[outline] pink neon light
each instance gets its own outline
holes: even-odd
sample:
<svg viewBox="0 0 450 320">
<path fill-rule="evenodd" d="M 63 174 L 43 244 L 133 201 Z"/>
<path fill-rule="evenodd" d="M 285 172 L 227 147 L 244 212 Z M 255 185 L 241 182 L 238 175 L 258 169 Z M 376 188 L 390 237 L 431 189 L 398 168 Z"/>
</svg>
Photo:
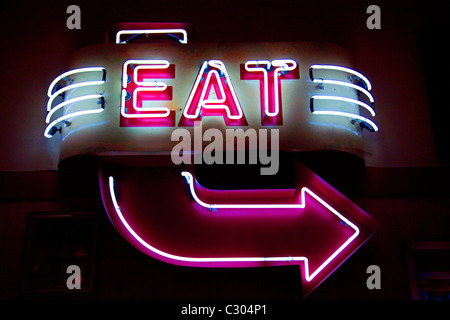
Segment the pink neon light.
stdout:
<svg viewBox="0 0 450 320">
<path fill-rule="evenodd" d="M 175 126 L 175 111 L 163 105 L 142 106 L 144 101 L 168 101 L 172 100 L 172 87 L 156 79 L 167 79 L 174 78 L 175 74 L 175 67 L 166 60 L 128 60 L 123 64 L 121 103 L 120 122 L 121 126 Z"/>
<path fill-rule="evenodd" d="M 265 60 L 254 60 L 246 61 L 245 64 L 241 65 L 241 80 L 260 80 L 261 122 L 264 125 L 283 125 L 281 90 L 281 80 L 290 79 L 299 79 L 299 69 L 296 61 L 289 59 L 278 59 L 273 61 Z"/>
<path fill-rule="evenodd" d="M 171 254 L 161 250 L 153 246 L 140 237 L 129 223 L 122 213 L 120 206 L 118 204 L 114 189 L 114 179 L 111 175 L 108 181 L 111 200 L 118 218 L 129 234 L 138 242 L 149 251 L 166 259 L 178 261 L 178 262 L 193 263 L 198 266 L 210 263 L 223 263 L 225 267 L 228 263 L 253 262 L 298 262 L 302 261 L 304 265 L 304 276 L 306 281 L 310 282 L 346 248 L 359 234 L 359 228 L 352 223 L 314 193 L 306 187 L 302 188 L 300 202 L 293 205 L 297 208 L 305 208 L 305 195 L 307 193 L 352 228 L 355 232 L 317 268 L 314 272 L 310 273 L 308 257 L 302 256 L 246 257 L 187 257 Z M 240 204 L 236 205 L 224 204 L 215 205 L 202 202 L 195 193 L 194 186 L 194 177 L 188 172 L 182 172 L 190 187 L 191 194 L 197 203 L 204 207 L 212 209 L 220 209 L 225 208 L 229 209 L 250 208 L 258 209 L 262 207 L 257 204 Z M 273 206 L 279 210 L 286 208 L 291 208 L 282 204 Z M 266 208 L 272 208 L 272 206 L 263 206 Z"/>
<path fill-rule="evenodd" d="M 193 125 L 195 121 L 201 120 L 203 116 L 219 115 L 223 117 L 227 125 L 246 125 L 246 120 L 241 106 L 224 63 L 219 60 L 204 61 L 197 76 L 189 96 L 180 121 L 182 125 Z M 217 99 L 209 99 L 208 97 L 213 87 L 217 95 Z"/>
</svg>

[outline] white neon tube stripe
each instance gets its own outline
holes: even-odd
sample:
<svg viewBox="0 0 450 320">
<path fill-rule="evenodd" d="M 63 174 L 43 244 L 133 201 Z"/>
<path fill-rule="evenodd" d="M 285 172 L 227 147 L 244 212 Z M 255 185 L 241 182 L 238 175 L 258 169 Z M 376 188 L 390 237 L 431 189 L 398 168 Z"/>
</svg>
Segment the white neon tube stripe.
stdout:
<svg viewBox="0 0 450 320">
<path fill-rule="evenodd" d="M 165 69 L 169 67 L 170 65 L 169 61 L 165 60 L 127 60 L 123 65 L 122 83 L 122 87 L 125 88 L 127 87 L 127 69 L 130 64 L 138 64 L 138 66 L 136 67 L 133 74 L 135 83 L 138 84 L 142 84 L 140 85 L 146 86 L 147 81 L 146 83 L 145 81 L 139 82 L 136 81 L 137 77 L 137 71 L 136 68 L 138 69 Z M 141 66 L 144 65 L 146 66 Z"/>
<path fill-rule="evenodd" d="M 366 109 L 370 112 L 372 116 L 375 116 L 376 115 L 374 110 L 372 107 L 365 103 L 361 101 L 354 99 L 336 96 L 318 95 L 312 96 L 313 99 L 322 100 L 334 100 L 343 101 L 351 103 L 356 104 Z"/>
<path fill-rule="evenodd" d="M 62 93 L 79 87 L 95 85 L 100 85 L 104 83 L 106 81 L 102 80 L 96 80 L 94 81 L 87 81 L 74 84 L 66 86 L 55 92 L 51 95 L 47 103 L 47 111 L 50 111 L 52 108 L 52 104 L 55 98 Z"/>
<path fill-rule="evenodd" d="M 168 117 L 170 114 L 170 109 L 166 107 L 157 107 L 137 108 L 137 110 L 144 111 L 148 111 L 163 112 L 165 113 L 156 113 L 134 114 L 129 114 L 125 112 L 125 99 L 127 91 L 124 89 L 122 89 L 121 98 L 121 115 L 126 118 L 157 118 Z M 136 101 L 133 101 L 133 107 L 137 107 L 136 106 L 134 102 Z M 140 88 L 134 90 L 134 96 L 137 90 Z"/>
<path fill-rule="evenodd" d="M 70 99 L 62 102 L 51 109 L 47 114 L 46 119 L 46 123 L 49 123 L 52 116 L 56 111 L 65 106 L 68 105 L 78 102 L 91 99 L 98 99 L 102 97 L 102 95 L 100 94 L 91 94 L 93 95 L 88 95 L 82 96 L 75 98 Z"/>
<path fill-rule="evenodd" d="M 71 113 L 60 117 L 50 123 L 46 128 L 44 132 L 44 136 L 47 138 L 51 138 L 53 136 L 49 134 L 49 133 L 52 128 L 57 124 L 62 121 L 80 116 L 89 114 L 93 114 L 102 112 L 105 108 L 99 108 L 95 109 L 89 109 Z"/>
<path fill-rule="evenodd" d="M 207 262 L 252 262 L 275 261 L 304 261 L 304 267 L 305 279 L 309 282 L 321 271 L 343 250 L 359 235 L 359 228 L 349 221 L 321 199 L 307 189 L 309 193 L 324 205 L 348 225 L 355 230 L 355 233 L 343 244 L 318 268 L 310 275 L 308 258 L 300 256 L 296 257 L 288 256 L 290 257 L 241 257 L 219 258 L 202 258 L 184 257 L 167 253 L 152 246 L 142 239 L 133 229 L 128 223 L 124 217 L 118 204 L 117 201 L 114 190 L 114 179 L 111 175 L 109 178 L 109 189 L 112 202 L 116 213 L 123 225 L 131 235 L 135 239 L 146 248 L 151 251 L 166 258 L 180 261 L 204 263 Z M 302 198 L 302 202 L 304 203 L 304 198 Z"/>
<path fill-rule="evenodd" d="M 191 195 L 198 204 L 206 208 L 211 209 L 227 209 L 250 208 L 273 208 L 296 209 L 294 208 L 303 209 L 304 207 L 304 203 L 294 204 L 208 204 L 199 199 L 195 191 L 194 186 L 193 177 L 191 173 L 185 171 L 181 173 L 185 178 L 190 188 Z"/>
<path fill-rule="evenodd" d="M 352 69 L 345 67 L 333 65 L 313 65 L 309 68 L 316 69 L 321 69 L 336 70 L 346 72 L 354 75 L 358 77 L 365 82 L 369 91 L 373 88 L 370 82 L 367 77 L 366 77 L 362 74 Z"/>
<path fill-rule="evenodd" d="M 369 99 L 371 103 L 374 103 L 374 99 L 370 92 L 360 86 L 350 83 L 342 81 L 335 80 L 319 79 L 314 79 L 313 82 L 316 83 L 320 83 L 337 85 L 349 87 L 353 88 L 365 94 Z"/>
<path fill-rule="evenodd" d="M 187 38 L 187 34 L 186 30 L 182 29 L 146 29 L 144 30 L 121 30 L 116 33 L 116 44 L 124 43 L 120 41 L 120 39 L 122 35 L 137 34 L 157 34 L 168 33 L 166 34 L 175 33 L 180 33 L 183 35 L 183 39 L 180 39 L 180 43 L 185 44 L 186 44 L 188 40 Z"/>
<path fill-rule="evenodd" d="M 76 73 L 91 72 L 104 72 L 105 68 L 101 67 L 87 67 L 83 68 L 80 68 L 71 70 L 64 73 L 55 78 L 51 83 L 48 89 L 47 95 L 50 97 L 52 96 L 52 92 L 54 87 L 58 82 L 64 78 L 74 74 Z"/>
<path fill-rule="evenodd" d="M 333 115 L 346 117 L 363 121 L 370 125 L 374 130 L 374 131 L 378 131 L 378 128 L 376 124 L 372 121 L 365 117 L 358 115 L 350 113 L 343 112 L 337 111 L 318 111 L 314 110 L 313 113 L 313 114 L 322 115 Z"/>
</svg>

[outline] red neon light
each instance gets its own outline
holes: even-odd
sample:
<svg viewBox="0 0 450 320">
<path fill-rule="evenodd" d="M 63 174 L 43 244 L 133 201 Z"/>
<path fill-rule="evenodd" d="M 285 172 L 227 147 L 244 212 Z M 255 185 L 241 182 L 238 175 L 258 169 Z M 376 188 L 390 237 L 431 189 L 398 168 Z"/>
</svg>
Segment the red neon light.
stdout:
<svg viewBox="0 0 450 320">
<path fill-rule="evenodd" d="M 276 116 L 267 116 L 265 113 L 264 99 L 265 100 L 264 94 L 265 88 L 265 80 L 262 72 L 251 72 L 247 71 L 244 64 L 240 64 L 240 76 L 241 80 L 259 80 L 260 86 L 260 105 L 261 121 L 262 125 L 266 126 L 277 125 L 283 125 L 282 98 L 281 80 L 285 80 L 300 79 L 299 67 L 298 66 L 293 70 L 288 73 L 283 73 L 278 75 L 278 99 L 279 111 Z M 269 110 L 272 112 L 274 111 L 275 99 L 275 72 L 274 74 L 275 68 L 271 68 L 273 69 L 267 71 L 267 82 L 269 106 Z"/>
<path fill-rule="evenodd" d="M 222 116 L 227 126 L 244 126 L 248 125 L 244 114 L 229 77 L 224 63 L 218 60 L 212 60 L 204 62 L 198 74 L 191 91 L 182 116 L 178 125 L 181 126 L 193 126 L 195 121 L 200 121 L 205 116 Z M 213 88 L 217 98 L 211 99 L 210 97 Z"/>
<path fill-rule="evenodd" d="M 127 91 L 122 93 L 127 95 L 126 99 L 122 97 L 125 116 L 121 112 L 120 123 L 120 127 L 171 127 L 175 126 L 175 110 L 170 110 L 166 112 L 146 110 L 142 110 L 144 102 L 149 102 L 158 107 L 164 107 L 164 101 L 171 101 L 173 98 L 173 86 L 168 86 L 163 90 L 157 89 L 157 86 L 149 85 L 153 82 L 157 83 L 161 79 L 171 79 L 175 78 L 175 65 L 171 64 L 166 68 L 157 66 L 150 68 L 145 68 L 149 66 L 144 63 L 130 63 L 124 65 L 125 77 L 123 74 L 122 86 Z"/>
<path fill-rule="evenodd" d="M 114 174 L 102 168 L 100 174 L 100 184 L 105 207 L 111 220 L 119 232 L 134 246 L 148 255 L 171 264 L 200 267 L 251 267 L 298 264 L 302 269 L 302 284 L 305 296 L 324 280 L 362 244 L 368 239 L 378 226 L 373 219 L 311 172 L 302 166 L 296 180 L 297 189 L 280 191 L 273 197 L 258 196 L 257 191 L 243 192 L 244 196 L 228 193 L 232 198 L 214 196 L 223 192 L 211 189 L 203 195 L 205 188 L 194 186 L 199 199 L 195 199 L 190 191 L 191 184 L 186 185 L 179 168 L 173 166 L 146 168 L 122 168 L 120 177 L 112 181 Z M 217 211 L 209 209 L 205 203 L 240 204 L 244 206 L 240 208 L 217 207 Z M 245 207 L 246 203 L 253 203 L 259 207 Z M 304 192 L 305 186 L 312 191 Z"/>
</svg>

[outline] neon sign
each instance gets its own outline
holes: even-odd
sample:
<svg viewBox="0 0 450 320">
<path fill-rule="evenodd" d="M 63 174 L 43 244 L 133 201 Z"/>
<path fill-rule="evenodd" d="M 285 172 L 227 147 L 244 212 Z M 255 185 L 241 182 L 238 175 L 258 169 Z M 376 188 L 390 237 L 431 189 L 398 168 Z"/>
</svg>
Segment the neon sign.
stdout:
<svg viewBox="0 0 450 320">
<path fill-rule="evenodd" d="M 224 63 L 219 60 L 212 60 L 203 62 L 194 84 L 183 112 L 183 117 L 190 120 L 201 119 L 204 112 L 206 116 L 211 109 L 212 114 L 223 114 L 224 119 L 229 125 L 232 120 L 236 120 L 238 124 L 245 123 L 245 118 Z M 209 99 L 209 95 L 213 87 L 218 94 L 216 99 Z M 206 80 L 202 80 L 206 72 Z M 185 120 L 187 125 L 190 122 Z"/>
<path fill-rule="evenodd" d="M 46 123 L 48 124 L 44 131 L 44 136 L 47 138 L 51 138 L 57 130 L 62 131 L 55 126 L 60 123 L 68 123 L 68 120 L 81 116 L 103 112 L 104 108 L 104 100 L 102 94 L 91 94 L 68 99 L 69 93 L 73 92 L 77 89 L 101 85 L 105 83 L 106 77 L 106 70 L 102 67 L 87 67 L 68 71 L 60 75 L 53 80 L 50 85 L 47 92 L 48 97 Z M 78 103 L 87 101 L 88 100 L 96 100 L 100 107 L 101 108 L 92 108 L 90 104 L 88 109 L 85 109 L 61 115 L 53 121 L 51 121 L 52 116 L 58 111 Z M 87 74 L 94 74 L 97 78 L 99 73 L 101 76 L 101 80 L 93 80 L 74 82 L 74 76 L 82 77 Z M 64 100 L 53 107 L 53 103 L 59 95 Z M 58 85 L 62 82 L 66 82 L 65 86 Z"/>
<path fill-rule="evenodd" d="M 210 114 L 214 115 L 221 114 L 227 125 L 246 125 L 245 116 L 224 63 L 218 60 L 204 61 L 196 78 L 182 115 L 179 125 L 192 125 L 193 121 L 188 120 L 201 120 L 202 112 L 206 115 Z M 172 117 L 169 126 L 174 126 L 174 116 L 167 107 L 137 107 L 145 101 L 163 100 L 149 95 L 137 94 L 143 92 L 168 92 L 168 85 L 164 82 L 139 80 L 140 70 L 167 70 L 171 64 L 166 60 L 128 60 L 123 67 L 121 105 L 121 116 L 125 118 L 163 118 Z M 371 105 L 359 100 L 339 96 L 319 95 L 312 96 L 310 107 L 312 113 L 343 116 L 359 120 L 368 125 L 369 131 L 378 131 L 376 124 L 366 117 L 353 113 L 338 111 L 316 110 L 314 106 L 314 100 L 321 100 L 342 101 L 363 107 L 370 112 L 371 116 L 375 116 L 374 105 L 374 98 L 369 92 L 371 85 L 367 78 L 352 69 L 336 66 L 330 66 L 312 65 L 310 69 L 311 80 L 315 83 L 350 87 L 363 93 L 369 98 Z M 244 69 L 248 72 L 262 72 L 262 124 L 280 125 L 283 119 L 279 117 L 281 102 L 280 104 L 281 89 L 279 83 L 282 76 L 297 68 L 297 63 L 293 59 L 246 61 Z M 325 79 L 315 79 L 311 70 L 315 69 L 326 69 L 342 71 L 353 74 L 364 83 L 367 89 L 349 82 Z M 212 99 L 208 98 L 213 87 L 218 98 Z M 171 78 L 175 77 L 170 73 L 159 73 L 158 76 Z M 133 111 L 126 105 L 130 97 Z M 171 100 L 171 88 L 165 100 Z M 269 89 L 269 70 L 271 70 L 271 84 Z M 125 89 L 133 85 L 132 93 Z M 134 71 L 129 71 L 130 65 Z M 146 126 L 152 126 L 148 122 Z"/>
<path fill-rule="evenodd" d="M 316 110 L 314 103 L 315 100 L 342 101 L 363 107 L 370 112 L 371 116 L 375 116 L 374 106 L 375 102 L 371 93 L 369 92 L 372 88 L 370 81 L 365 76 L 358 72 L 349 68 L 331 65 L 312 65 L 309 69 L 310 78 L 315 83 L 320 85 L 327 84 L 338 86 L 348 87 L 356 90 L 360 93 L 363 93 L 370 102 L 370 106 L 365 102 L 358 100 L 339 96 L 317 95 L 312 96 L 310 102 L 310 109 L 313 114 L 322 115 L 330 115 L 346 117 L 352 119 L 361 121 L 360 126 L 373 132 L 378 131 L 377 125 L 369 119 L 358 114 L 336 110 Z M 348 82 L 337 80 L 317 78 L 314 75 L 314 70 L 334 70 L 351 74 L 349 78 L 352 82 Z M 352 83 L 355 78 L 357 84 Z"/>
<path fill-rule="evenodd" d="M 274 61 L 262 60 L 245 61 L 245 71 L 252 73 L 262 73 L 263 77 L 258 79 L 261 81 L 261 89 L 262 121 L 263 125 L 282 125 L 281 106 L 281 92 L 280 79 L 298 79 L 300 74 L 294 74 L 294 71 L 298 71 L 297 62 L 292 59 L 279 59 Z M 253 78 L 246 74 L 241 74 L 241 78 L 248 80 Z"/>
<path fill-rule="evenodd" d="M 101 173 L 101 188 L 105 207 L 114 225 L 126 239 L 144 253 L 165 262 L 184 266 L 207 267 L 250 267 L 280 265 L 297 265 L 301 266 L 304 295 L 308 294 L 323 280 L 376 230 L 377 224 L 370 217 L 308 170 L 300 166 L 296 180 L 296 188 L 291 190 L 213 190 L 205 188 L 197 183 L 192 170 L 179 172 L 176 168 L 160 167 L 140 171 L 138 176 L 132 173 L 134 168 L 125 168 L 120 179 L 115 178 L 115 173 L 105 170 Z M 143 193 L 138 191 L 150 176 L 153 183 L 147 191 L 156 198 L 163 199 L 161 185 L 171 189 L 170 201 L 136 205 L 135 200 Z M 164 209 L 166 218 L 162 220 L 155 217 Z M 140 218 L 143 209 L 145 213 L 145 221 Z M 187 183 L 185 188 L 182 177 Z"/>
<path fill-rule="evenodd" d="M 186 30 L 182 29 L 150 29 L 146 30 L 121 30 L 116 33 L 116 44 L 121 44 L 126 43 L 131 39 L 134 37 L 143 35 L 147 36 L 151 34 L 158 34 L 162 33 L 169 34 L 181 34 L 183 38 L 179 39 L 179 43 L 185 44 L 188 42 Z M 125 40 L 121 40 L 124 34 L 126 36 L 130 36 Z"/>
<path fill-rule="evenodd" d="M 221 115 L 228 126 L 246 126 L 247 122 L 242 108 L 225 65 L 221 60 L 210 60 L 203 62 L 197 75 L 183 111 L 179 126 L 192 126 L 195 120 L 201 120 L 202 116 L 215 115 Z M 174 71 L 165 73 L 161 71 L 169 69 L 170 63 L 166 60 L 128 60 L 123 64 L 121 106 L 121 116 L 125 118 L 157 118 L 161 119 L 170 117 L 170 121 L 165 122 L 169 126 L 174 126 L 174 114 L 166 107 L 137 107 L 147 101 L 160 100 L 150 95 L 145 96 L 137 93 L 144 92 L 164 91 L 168 90 L 167 84 L 148 77 L 146 82 L 142 80 L 145 76 L 156 78 L 174 78 Z M 280 105 L 281 87 L 279 83 L 284 76 L 297 68 L 297 62 L 291 59 L 281 59 L 270 61 L 247 61 L 244 68 L 248 72 L 262 72 L 263 100 L 262 123 L 269 125 L 282 124 L 282 119 L 280 115 Z M 122 125 L 126 126 L 131 125 L 139 126 L 140 122 L 127 122 L 123 121 Z M 158 71 L 152 75 L 149 71 L 146 75 L 139 70 Z M 249 77 L 244 73 L 244 79 L 260 79 L 257 77 Z M 214 99 L 209 98 L 213 89 L 215 94 Z M 172 95 L 168 94 L 165 100 L 172 100 Z M 145 126 L 153 126 L 148 121 Z M 260 69 L 259 64 L 266 65 Z M 299 78 L 295 74 L 293 78 Z M 153 122 L 157 125 L 162 123 Z"/>
<path fill-rule="evenodd" d="M 194 120 L 200 120 L 205 115 L 221 115 L 227 125 L 247 126 L 247 122 L 243 111 L 224 63 L 219 60 L 210 60 L 203 62 L 198 73 L 179 122 L 179 126 L 193 125 Z M 162 118 L 171 117 L 168 126 L 174 126 L 174 116 L 167 107 L 154 107 L 150 108 L 136 107 L 145 101 L 160 100 L 150 96 L 138 95 L 137 92 L 167 91 L 166 83 L 154 80 L 146 82 L 138 79 L 139 69 L 166 70 L 170 65 L 167 60 L 129 60 L 123 66 L 121 116 L 127 118 Z M 330 115 L 341 116 L 361 121 L 369 131 L 378 131 L 377 125 L 369 119 L 358 114 L 336 110 L 316 110 L 313 100 L 341 101 L 360 106 L 370 112 L 371 116 L 375 116 L 374 105 L 374 99 L 369 91 L 372 87 L 371 83 L 365 76 L 358 72 L 348 68 L 330 65 L 311 65 L 310 70 L 311 81 L 322 85 L 327 84 L 348 87 L 363 93 L 369 100 L 371 105 L 359 100 L 340 96 L 320 95 L 311 96 L 310 109 L 312 113 L 319 115 Z M 261 121 L 263 125 L 282 125 L 281 108 L 281 91 L 280 80 L 292 71 L 298 69 L 297 62 L 292 59 L 279 59 L 274 61 L 262 60 L 254 60 L 246 61 L 244 65 L 246 73 L 241 71 L 241 78 L 244 80 L 259 79 L 261 83 Z M 360 81 L 359 84 L 337 80 L 315 78 L 312 70 L 334 70 L 348 73 Z M 138 113 L 131 114 L 124 110 L 128 110 L 126 99 L 131 97 L 133 109 Z M 133 94 L 126 90 L 127 86 L 131 81 L 134 85 Z M 252 73 L 261 73 L 263 77 L 253 77 L 248 75 Z M 213 99 L 208 98 L 213 88 L 216 95 Z M 158 74 L 159 77 L 174 77 L 167 74 Z M 293 74 L 289 79 L 297 79 L 300 77 Z M 130 64 L 134 70 L 131 74 L 128 70 Z M 171 100 L 173 96 L 169 95 L 166 100 Z M 146 126 L 153 126 L 150 122 Z"/>
<path fill-rule="evenodd" d="M 160 79 L 175 79 L 175 65 L 164 59 L 131 59 L 124 62 L 122 69 L 122 87 L 120 99 L 120 125 L 124 127 L 150 127 L 154 126 L 173 127 L 176 122 L 176 112 L 165 106 L 163 101 L 171 101 L 173 97 L 173 87 Z M 203 62 L 195 79 L 178 123 L 179 126 L 191 126 L 205 116 L 221 116 L 227 126 L 248 126 L 246 116 L 224 62 L 219 60 L 209 60 Z M 45 128 L 44 137 L 51 138 L 57 130 L 56 125 L 62 122 L 67 124 L 69 119 L 82 115 L 102 112 L 104 108 L 103 95 L 99 93 L 68 99 L 66 94 L 81 88 L 98 87 L 106 82 L 106 70 L 102 67 L 88 67 L 71 70 L 55 78 L 49 87 L 48 92 L 47 114 L 46 121 L 49 125 Z M 329 106 L 344 102 L 348 105 L 361 107 L 375 117 L 374 99 L 370 92 L 372 86 L 369 80 L 362 74 L 349 68 L 332 65 L 313 65 L 309 67 L 310 80 L 320 86 L 327 85 L 350 88 L 364 95 L 368 102 L 353 98 L 336 95 L 311 95 L 309 109 L 314 115 L 328 115 L 344 117 L 360 122 L 361 127 L 373 132 L 378 131 L 378 126 L 371 120 L 355 111 L 346 111 L 344 107 L 333 109 Z M 247 60 L 241 69 L 241 80 L 260 80 L 261 125 L 283 125 L 281 94 L 281 79 L 300 79 L 298 63 L 292 59 L 277 59 L 272 61 L 266 60 Z M 69 114 L 64 114 L 52 122 L 50 120 L 57 111 L 75 103 L 94 98 L 99 98 L 100 108 L 91 108 Z M 350 74 L 349 81 L 319 78 L 314 75 L 314 70 L 330 70 Z M 103 74 L 101 79 L 73 83 L 69 76 L 95 72 Z M 63 97 L 63 101 L 53 107 L 53 103 L 58 96 Z M 56 85 L 61 81 L 68 81 L 69 85 L 63 86 Z M 326 101 L 325 109 L 322 105 L 321 101 Z"/>
<path fill-rule="evenodd" d="M 207 164 L 213 163 L 225 150 L 218 147 L 236 138 L 240 147 L 228 153 L 244 158 L 246 151 L 258 150 L 262 166 L 261 149 L 267 148 L 267 129 L 276 132 L 276 144 L 271 144 L 270 150 L 298 151 L 335 150 L 361 155 L 368 154 L 363 145 L 362 130 L 374 132 L 379 130 L 372 118 L 376 116 L 372 85 L 365 75 L 343 65 L 352 65 L 346 51 L 327 44 L 294 43 L 262 44 L 197 44 L 186 46 L 187 34 L 178 28 L 163 28 L 154 32 L 149 29 L 122 30 L 116 34 L 115 43 L 92 47 L 78 53 L 70 64 L 74 68 L 55 78 L 49 86 L 44 136 L 50 138 L 62 132 L 61 162 L 75 154 L 101 155 L 99 174 L 102 198 L 106 211 L 118 231 L 134 246 L 148 255 L 169 263 L 200 267 L 248 267 L 295 264 L 301 268 L 304 295 L 308 294 L 354 252 L 377 229 L 377 223 L 359 208 L 304 167 L 298 164 L 294 189 L 228 190 L 208 190 L 196 180 L 189 161 L 182 171 L 168 155 L 175 150 L 183 161 L 186 155 Z M 179 44 L 161 45 L 147 44 L 123 45 L 157 33 L 180 35 Z M 145 155 L 145 167 L 134 168 L 123 158 L 114 158 L 115 154 Z M 194 139 L 172 140 L 175 126 L 187 136 L 194 134 Z M 122 164 L 120 173 L 108 165 L 107 157 Z M 222 135 L 231 131 L 243 132 L 243 136 L 231 135 Z M 275 166 L 260 169 L 278 169 L 278 160 Z M 259 138 L 257 146 L 249 146 Z M 210 143 L 203 149 L 205 141 Z"/>
</svg>

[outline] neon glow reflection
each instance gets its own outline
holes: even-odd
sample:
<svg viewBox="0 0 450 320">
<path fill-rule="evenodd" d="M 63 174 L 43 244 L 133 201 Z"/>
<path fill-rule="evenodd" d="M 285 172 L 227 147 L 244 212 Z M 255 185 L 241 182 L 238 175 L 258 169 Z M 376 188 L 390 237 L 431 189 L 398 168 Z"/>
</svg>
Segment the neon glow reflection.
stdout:
<svg viewBox="0 0 450 320">
<path fill-rule="evenodd" d="M 148 250 L 163 257 L 173 260 L 196 263 L 204 263 L 221 262 L 225 263 L 240 262 L 262 262 L 266 261 L 279 262 L 287 262 L 302 261 L 304 264 L 304 273 L 306 281 L 310 282 L 341 252 L 359 235 L 359 228 L 357 227 L 307 188 L 302 188 L 301 197 L 301 203 L 298 208 L 304 208 L 305 200 L 305 192 L 313 197 L 348 225 L 355 230 L 354 234 L 350 237 L 312 273 L 310 273 L 309 266 L 309 261 L 307 257 L 299 256 L 262 257 L 208 257 L 200 258 L 175 255 L 168 253 L 154 247 L 148 243 L 137 234 L 129 224 L 125 218 L 117 201 L 114 189 L 114 178 L 109 176 L 108 182 L 111 200 L 116 213 L 122 224 L 133 238 Z M 191 187 L 191 195 L 193 189 L 193 176 L 188 172 L 181 173 L 186 179 Z M 205 206 L 209 208 L 210 204 Z M 260 208 L 258 206 L 253 208 Z"/>
</svg>

